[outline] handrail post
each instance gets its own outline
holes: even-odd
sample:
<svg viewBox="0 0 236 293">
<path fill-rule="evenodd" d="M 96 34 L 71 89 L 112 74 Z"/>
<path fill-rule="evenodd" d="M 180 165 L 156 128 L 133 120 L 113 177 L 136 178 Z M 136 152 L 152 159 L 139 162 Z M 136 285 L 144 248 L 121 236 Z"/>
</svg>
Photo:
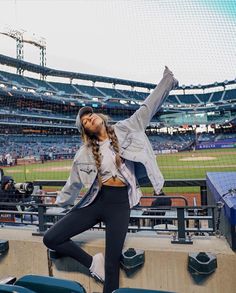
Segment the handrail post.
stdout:
<svg viewBox="0 0 236 293">
<path fill-rule="evenodd" d="M 38 204 L 38 221 L 39 223 L 38 228 L 38 232 L 33 232 L 32 235 L 36 236 L 40 236 L 44 235 L 44 234 L 46 230 L 45 224 L 45 220 L 46 206 L 42 204 Z"/>
<path fill-rule="evenodd" d="M 186 238 L 185 221 L 185 208 L 183 207 L 178 207 L 177 209 L 177 213 L 178 231 L 178 237 L 177 239 L 175 235 L 172 240 L 171 243 L 184 244 L 191 244 L 193 243 L 191 239 L 190 238 Z"/>
</svg>

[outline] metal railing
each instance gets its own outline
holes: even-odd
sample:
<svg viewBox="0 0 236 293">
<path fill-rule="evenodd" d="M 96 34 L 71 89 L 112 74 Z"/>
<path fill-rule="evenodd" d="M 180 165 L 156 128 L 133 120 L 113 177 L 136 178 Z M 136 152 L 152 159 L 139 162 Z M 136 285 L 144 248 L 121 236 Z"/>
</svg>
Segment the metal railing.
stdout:
<svg viewBox="0 0 236 293">
<path fill-rule="evenodd" d="M 207 205 L 207 196 L 206 179 L 201 178 L 197 178 L 195 179 L 166 179 L 164 183 L 164 187 L 199 187 L 199 192 L 201 199 L 201 204 L 203 205 Z M 36 180 L 33 182 L 34 186 L 38 186 L 41 188 L 44 186 L 64 186 L 66 182 L 65 180 Z M 143 182 L 139 181 L 140 186 L 143 187 L 152 187 L 151 183 L 149 181 L 145 180 Z"/>
<path fill-rule="evenodd" d="M 187 206 L 187 200 L 182 196 L 150 196 L 142 198 L 149 198 L 153 199 L 158 198 L 180 199 L 184 201 L 185 206 L 161 206 L 157 207 L 149 206 L 136 206 L 131 211 L 130 221 L 128 231 L 133 233 L 137 232 L 146 231 L 158 233 L 169 233 L 172 237 L 172 243 L 181 243 L 188 244 L 192 243 L 191 236 L 194 235 L 205 235 L 206 232 L 209 235 L 214 235 L 215 231 L 215 222 L 214 217 L 217 206 Z M 35 226 L 36 228 L 32 235 L 43 235 L 45 231 L 61 218 L 66 215 L 67 212 L 47 212 L 48 208 L 57 207 L 57 205 L 49 204 L 33 204 L 34 211 L 26 209 L 32 208 L 32 203 L 17 203 L 18 210 L 12 210 L 12 208 L 16 208 L 16 204 L 12 203 L 0 202 L 0 206 L 5 208 L 0 210 L 0 223 L 2 226 L 6 225 Z M 94 229 L 101 230 L 105 229 L 104 223 L 100 223 L 91 228 Z M 12 217 L 12 223 L 8 219 Z M 4 217 L 8 216 L 7 219 Z"/>
</svg>

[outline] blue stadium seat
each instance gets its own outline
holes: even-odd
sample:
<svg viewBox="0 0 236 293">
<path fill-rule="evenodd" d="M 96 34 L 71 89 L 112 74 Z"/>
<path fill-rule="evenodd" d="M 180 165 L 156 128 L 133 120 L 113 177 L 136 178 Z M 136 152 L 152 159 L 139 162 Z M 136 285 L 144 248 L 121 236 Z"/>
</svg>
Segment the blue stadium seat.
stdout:
<svg viewBox="0 0 236 293">
<path fill-rule="evenodd" d="M 57 90 L 62 91 L 66 93 L 67 94 L 75 94 L 79 93 L 75 90 L 76 89 L 72 87 L 72 85 L 64 83 L 56 82 L 50 82 L 49 84 L 53 86 L 53 87 L 59 89 Z"/>
<path fill-rule="evenodd" d="M 127 98 L 132 98 L 138 100 L 144 100 L 143 96 L 144 96 L 145 93 L 140 93 L 136 91 L 123 90 L 119 90 L 119 91 L 127 96 Z"/>
<path fill-rule="evenodd" d="M 3 293 L 7 292 L 16 293 L 36 293 L 36 292 L 20 286 L 12 285 L 7 285 L 3 284 L 5 285 L 0 285 L 0 292 Z"/>
<path fill-rule="evenodd" d="M 72 293 L 70 292 L 77 293 L 86 293 L 86 291 L 83 286 L 76 282 L 75 281 L 67 280 L 51 277 L 35 275 L 25 275 L 16 281 L 15 284 L 29 289 L 32 290 L 37 293 Z"/>
<path fill-rule="evenodd" d="M 53 89 L 50 85 L 50 84 L 43 80 L 41 80 L 33 78 L 27 78 L 38 87 L 45 88 L 45 90 L 47 90 L 51 92 Z"/>
<path fill-rule="evenodd" d="M 203 93 L 205 94 L 198 94 L 197 96 L 199 100 L 203 103 L 208 103 L 210 99 L 211 95 L 211 93 L 205 93 L 207 94 Z"/>
<path fill-rule="evenodd" d="M 178 97 L 181 102 L 181 103 L 186 104 L 198 104 L 199 102 L 199 101 L 194 95 L 188 94 L 184 94 L 186 95 L 178 95 Z"/>
<path fill-rule="evenodd" d="M 220 101 L 222 97 L 223 93 L 222 91 L 218 92 L 214 92 L 212 97 L 211 98 L 210 102 L 212 103 Z"/>
<path fill-rule="evenodd" d="M 118 289 L 112 292 L 115 293 L 176 293 L 172 291 L 168 291 L 152 290 L 146 289 L 130 288 L 122 288 Z"/>
<path fill-rule="evenodd" d="M 236 90 L 226 90 L 225 93 L 223 100 L 229 101 L 234 100 L 236 100 Z"/>
<path fill-rule="evenodd" d="M 110 96 L 114 98 L 120 98 L 125 99 L 125 97 L 123 96 L 118 92 L 114 89 L 110 88 L 96 87 L 98 89 L 102 91 L 106 96 Z"/>
<path fill-rule="evenodd" d="M 175 104 L 179 104 L 180 106 L 181 101 L 178 101 L 175 95 L 169 95 L 166 101 L 168 103 Z M 179 97 L 180 99 L 180 96 Z"/>
<path fill-rule="evenodd" d="M 16 82 L 14 83 L 20 85 L 25 86 L 31 88 L 32 88 L 32 84 L 27 81 L 24 77 L 18 74 L 12 74 L 14 73 L 0 71 L 0 74 L 5 78 L 11 81 Z"/>
<path fill-rule="evenodd" d="M 98 96 L 104 96 L 98 91 L 97 91 L 95 87 L 83 85 L 74 84 L 75 87 L 80 91 L 85 94 L 87 94 L 93 97 L 93 96 L 97 97 Z"/>
</svg>

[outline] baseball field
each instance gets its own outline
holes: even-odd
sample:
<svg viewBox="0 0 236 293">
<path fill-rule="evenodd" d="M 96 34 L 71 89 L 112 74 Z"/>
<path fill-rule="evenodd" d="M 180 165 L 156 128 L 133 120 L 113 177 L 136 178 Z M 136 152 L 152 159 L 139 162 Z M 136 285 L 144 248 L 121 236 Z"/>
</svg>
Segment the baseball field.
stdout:
<svg viewBox="0 0 236 293">
<path fill-rule="evenodd" d="M 236 171 L 236 149 L 217 149 L 215 150 L 204 150 L 187 152 L 183 152 L 172 154 L 161 154 L 157 156 L 157 161 L 165 179 L 167 179 L 206 178 L 206 172 L 211 172 Z M 39 180 L 66 180 L 69 174 L 72 162 L 71 160 L 61 160 L 59 161 L 49 161 L 42 163 L 33 163 L 26 162 L 22 165 L 4 168 L 4 173 L 9 176 L 12 176 L 16 182 L 21 182 Z M 179 187 L 178 190 L 175 188 L 168 188 L 168 191 L 183 192 L 195 192 L 200 189 L 193 187 L 183 188 Z M 145 188 L 145 192 L 150 192 L 150 188 Z"/>
</svg>

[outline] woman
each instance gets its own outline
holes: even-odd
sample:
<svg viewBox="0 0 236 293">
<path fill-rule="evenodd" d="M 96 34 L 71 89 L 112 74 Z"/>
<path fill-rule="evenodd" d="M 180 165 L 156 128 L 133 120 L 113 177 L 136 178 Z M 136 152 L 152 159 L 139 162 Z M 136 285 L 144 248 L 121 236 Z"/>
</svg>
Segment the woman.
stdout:
<svg viewBox="0 0 236 293">
<path fill-rule="evenodd" d="M 171 90 L 178 86 L 178 82 L 173 76 L 172 72 L 166 67 L 161 81 L 136 112 L 129 118 L 118 122 L 113 126 L 108 125 L 106 116 L 94 113 L 92 107 L 84 107 L 80 109 L 76 119 L 76 124 L 81 133 L 84 144 L 76 153 L 70 175 L 65 185 L 56 199 L 57 204 L 64 207 L 73 204 L 83 186 L 89 188 L 82 200 L 72 208 L 68 214 L 47 231 L 44 237 L 44 244 L 49 248 L 76 259 L 90 270 L 92 276 L 104 282 L 104 293 L 110 293 L 119 287 L 119 263 L 122 250 L 129 223 L 130 209 L 139 202 L 141 194 L 138 184 L 145 182 L 147 178 L 151 181 L 156 193 L 160 191 L 165 181 L 157 165 L 155 156 L 150 143 L 145 133 L 146 128 L 154 115 L 159 109 Z M 106 237 L 105 266 L 103 256 L 100 252 L 92 257 L 74 243 L 70 238 L 92 227 L 102 221 L 106 226 Z"/>
</svg>

